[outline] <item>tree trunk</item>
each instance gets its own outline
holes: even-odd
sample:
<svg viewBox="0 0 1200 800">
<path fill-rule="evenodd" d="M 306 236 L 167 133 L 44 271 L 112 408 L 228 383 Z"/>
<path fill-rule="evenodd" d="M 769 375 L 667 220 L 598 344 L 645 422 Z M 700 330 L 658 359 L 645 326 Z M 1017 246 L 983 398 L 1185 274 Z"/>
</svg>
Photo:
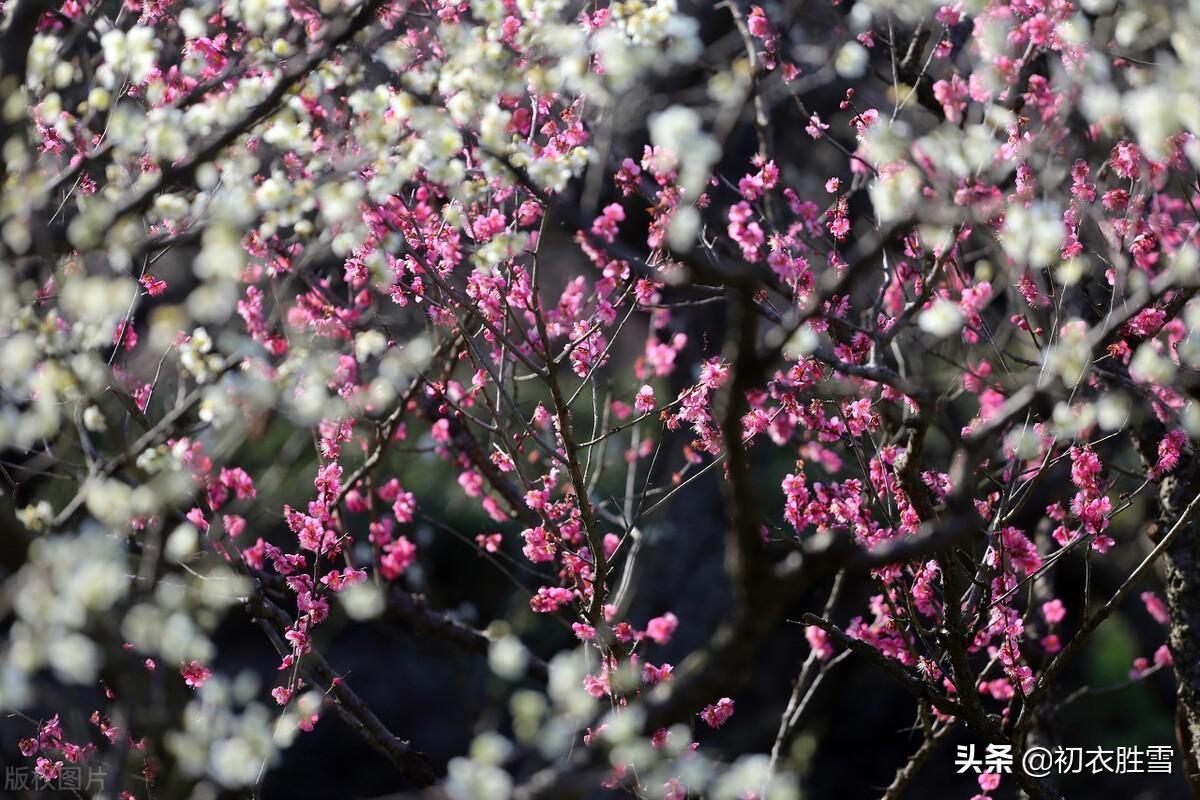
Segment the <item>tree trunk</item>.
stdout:
<svg viewBox="0 0 1200 800">
<path fill-rule="evenodd" d="M 1177 536 L 1165 555 L 1167 599 L 1170 615 L 1169 645 L 1177 683 L 1177 733 L 1182 752 L 1184 767 L 1192 797 L 1200 797 L 1200 655 L 1200 523 L 1193 519 Z M 1163 536 L 1179 516 L 1200 487 L 1200 466 L 1188 462 L 1177 475 L 1165 480 L 1160 491 L 1161 517 L 1158 534 Z"/>
</svg>

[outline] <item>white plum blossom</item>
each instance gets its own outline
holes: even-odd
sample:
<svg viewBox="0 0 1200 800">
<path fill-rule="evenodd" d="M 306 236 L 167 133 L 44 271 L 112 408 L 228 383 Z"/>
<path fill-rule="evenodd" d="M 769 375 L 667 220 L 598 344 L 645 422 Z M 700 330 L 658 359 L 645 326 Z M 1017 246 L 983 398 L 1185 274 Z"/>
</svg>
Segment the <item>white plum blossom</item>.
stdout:
<svg viewBox="0 0 1200 800">
<path fill-rule="evenodd" d="M 125 78 L 136 83 L 143 81 L 155 66 L 158 43 L 153 29 L 147 26 L 135 25 L 127 31 L 115 28 L 107 31 L 101 36 L 107 78 L 105 82 L 110 89 L 115 87 L 119 81 Z"/>
<path fill-rule="evenodd" d="M 446 785 L 446 793 L 454 800 L 507 800 L 511 795 L 513 782 L 508 772 L 497 766 L 462 757 L 452 758 L 447 766 L 448 778 Z"/>
<path fill-rule="evenodd" d="M 905 218 L 913 214 L 915 204 L 919 202 L 922 183 L 922 175 L 916 167 L 906 162 L 897 162 L 899 166 L 891 165 L 881 170 L 879 176 L 871 181 L 869 193 L 877 216 L 882 223 L 891 223 Z"/>
<path fill-rule="evenodd" d="M 837 51 L 834 61 L 835 68 L 839 76 L 848 79 L 856 79 L 861 77 L 865 74 L 868 64 L 869 55 L 865 47 L 855 41 L 844 43 Z"/>
<path fill-rule="evenodd" d="M 516 679 L 523 675 L 529 660 L 529 653 L 520 640 L 513 636 L 505 636 L 496 640 L 490 645 L 488 658 L 489 664 L 496 674 L 509 679 Z"/>
<path fill-rule="evenodd" d="M 712 167 L 718 159 L 720 151 L 714 139 L 704 131 L 699 114 L 691 108 L 677 105 L 651 115 L 649 122 L 651 142 L 666 151 L 668 157 L 679 171 L 681 184 L 692 198 L 699 193 L 708 179 Z"/>
<path fill-rule="evenodd" d="M 921 312 L 918 318 L 919 327 L 924 331 L 938 338 L 944 338 L 952 335 L 961 330 L 964 320 L 963 316 L 956 303 L 945 298 L 938 298 L 928 308 Z"/>
<path fill-rule="evenodd" d="M 1020 203 L 1008 206 L 1001 240 L 1006 253 L 1016 261 L 1038 267 L 1048 266 L 1055 261 L 1066 234 L 1061 209 L 1047 202 L 1038 201 L 1027 207 Z"/>
</svg>

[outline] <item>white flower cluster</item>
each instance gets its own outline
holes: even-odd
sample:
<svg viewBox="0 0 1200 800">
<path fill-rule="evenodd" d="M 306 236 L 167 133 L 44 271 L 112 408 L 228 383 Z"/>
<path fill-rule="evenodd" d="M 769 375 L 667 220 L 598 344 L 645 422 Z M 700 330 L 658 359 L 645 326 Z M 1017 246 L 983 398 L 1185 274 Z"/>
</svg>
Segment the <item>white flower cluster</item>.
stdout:
<svg viewBox="0 0 1200 800">
<path fill-rule="evenodd" d="M 1200 22 L 1200 5 L 1183 3 L 1184 8 L 1151 0 L 1134 0 L 1118 4 L 1111 0 L 1083 0 L 1082 9 L 1100 18 L 1093 22 L 1079 14 L 1058 29 L 1061 35 L 1073 42 L 1086 42 L 1105 31 L 1119 47 L 1129 50 L 1151 41 L 1161 43 L 1152 62 L 1129 62 L 1120 66 L 1121 81 L 1130 88 L 1122 92 L 1117 85 L 1114 64 L 1098 50 L 1088 52 L 1080 70 L 1062 77 L 1075 83 L 1082 92 L 1080 107 L 1086 117 L 1113 137 L 1123 136 L 1128 128 L 1147 157 L 1160 162 L 1169 155 L 1171 137 L 1183 131 L 1200 136 L 1200 73 L 1195 44 Z M 1200 165 L 1200 146 L 1194 145 L 1185 149 L 1194 165 Z"/>
<path fill-rule="evenodd" d="M 482 271 L 489 272 L 522 253 L 525 249 L 529 240 L 529 232 L 521 231 L 514 231 L 497 235 L 476 250 L 471 259 Z"/>
<path fill-rule="evenodd" d="M 245 580 L 225 566 L 214 562 L 210 564 L 193 564 L 185 579 L 175 572 L 155 585 L 153 595 L 131 606 L 121 622 L 121 636 L 141 654 L 160 658 L 167 664 L 188 663 L 194 659 L 207 664 L 215 655 L 215 647 L 209 637 L 229 608 L 243 600 L 250 590 Z M 173 560 L 187 560 L 189 555 L 180 551 L 180 545 L 177 540 L 172 546 Z"/>
<path fill-rule="evenodd" d="M 1062 327 L 1058 340 L 1053 347 L 1046 351 L 1046 362 L 1051 371 L 1056 373 L 1066 386 L 1074 386 L 1084 379 L 1090 371 L 1092 360 L 1092 349 L 1088 340 L 1086 323 L 1081 320 L 1072 320 Z"/>
<path fill-rule="evenodd" d="M 11 273 L 0 270 L 0 383 L 8 395 L 22 402 L 0 404 L 0 446 L 30 447 L 43 437 L 53 437 L 65 419 L 69 419 L 75 404 L 104 389 L 110 374 L 92 348 L 111 347 L 113 331 L 128 310 L 136 289 L 129 279 L 92 276 L 66 275 L 56 308 L 48 308 L 41 317 L 32 299 L 32 285 L 13 286 Z"/>
<path fill-rule="evenodd" d="M 720 147 L 712 136 L 703 130 L 701 118 L 697 112 L 687 107 L 676 105 L 651 116 L 649 121 L 650 137 L 653 144 L 664 149 L 670 163 L 664 166 L 678 168 L 680 185 L 691 199 L 702 193 L 714 165 L 720 157 Z"/>
<path fill-rule="evenodd" d="M 447 766 L 447 780 L 445 786 L 446 793 L 454 800 L 508 800 L 512 793 L 513 781 L 508 772 L 498 765 L 485 760 L 462 757 L 457 757 L 450 760 Z"/>
<path fill-rule="evenodd" d="M 247 260 L 238 231 L 232 220 L 220 220 L 206 227 L 202 237 L 202 249 L 194 263 L 194 272 L 201 282 L 188 296 L 187 307 L 194 319 L 209 323 L 222 323 L 230 316 L 238 300 L 241 274 Z M 206 354 L 211 350 L 211 342 L 202 328 L 192 335 L 194 340 L 200 335 L 195 349 Z M 203 384 L 208 372 L 202 367 L 196 370 L 185 364 L 185 368 Z M 207 360 L 215 362 L 215 357 Z M 210 365 L 207 370 L 215 369 Z"/>
<path fill-rule="evenodd" d="M 291 19 L 286 0 L 233 0 L 225 5 L 226 12 L 235 18 L 240 20 L 247 29 L 260 34 L 277 31 L 281 28 Z"/>
<path fill-rule="evenodd" d="M 1010 205 L 1006 213 L 1001 241 L 1006 253 L 1015 261 L 1035 267 L 1045 267 L 1056 262 L 1067 231 L 1062 218 L 1062 210 L 1049 201 L 1036 201 L 1027 207 L 1020 202 Z"/>
<path fill-rule="evenodd" d="M 918 141 L 918 147 L 933 163 L 937 169 L 957 179 L 986 172 L 994 179 L 1003 176 L 989 169 L 1001 147 L 993 135 L 991 126 L 980 124 L 967 126 L 961 130 L 956 126 L 945 123 Z M 1001 160 L 998 165 L 1003 172 L 1011 171 L 1011 163 Z"/>
<path fill-rule="evenodd" d="M 139 83 L 146 79 L 154 68 L 158 45 L 154 30 L 148 27 L 138 25 L 126 31 L 116 28 L 106 31 L 100 39 L 104 55 L 104 63 L 98 72 L 97 77 L 103 85 L 111 89 L 115 88 L 121 80 L 127 79 L 135 83 Z"/>
<path fill-rule="evenodd" d="M 613 4 L 612 11 L 618 29 L 628 36 L 631 43 L 644 48 L 665 53 L 667 63 L 690 63 L 700 56 L 702 46 L 699 35 L 699 22 L 695 17 L 679 13 L 677 0 L 627 0 Z M 657 68 L 665 65 L 657 58 L 652 64 Z"/>
<path fill-rule="evenodd" d="M 62 44 L 61 39 L 51 34 L 39 33 L 34 36 L 28 52 L 27 79 L 31 88 L 38 89 L 48 82 L 59 84 L 56 77 L 62 67 L 66 67 L 68 81 L 72 71 L 69 65 L 65 64 L 58 59 L 58 54 Z"/>
<path fill-rule="evenodd" d="M 4 699 L 6 682 L 11 684 L 9 692 L 25 683 L 25 677 L 47 666 L 64 683 L 88 685 L 95 681 L 103 660 L 103 652 L 88 633 L 128 591 L 129 581 L 126 550 L 118 537 L 94 528 L 76 535 L 47 535 L 34 540 L 30 547 L 29 558 L 15 578 L 14 609 L 17 617 L 8 637 L 8 647 L 0 659 L 7 667 L 0 671 L 0 700 Z"/>
<path fill-rule="evenodd" d="M 1169 385 L 1175 376 L 1176 366 L 1168 357 L 1161 352 L 1161 344 L 1154 341 L 1148 341 L 1141 344 L 1134 353 L 1129 366 L 1130 376 L 1136 381 L 1153 385 Z"/>
<path fill-rule="evenodd" d="M 525 44 L 535 51 L 543 51 L 552 56 L 552 62 L 538 74 L 548 89 L 561 85 L 598 103 L 611 103 L 635 86 L 647 72 L 662 72 L 673 65 L 694 63 L 703 50 L 697 19 L 677 12 L 675 0 L 627 0 L 610 6 L 614 24 L 604 26 L 589 35 L 580 26 L 549 22 L 526 26 Z M 603 73 L 597 74 L 591 68 L 593 59 L 600 64 Z"/>
<path fill-rule="evenodd" d="M 925 310 L 918 317 L 918 326 L 924 331 L 939 338 L 944 338 L 952 335 L 961 330 L 964 322 L 963 316 L 957 304 L 947 298 L 938 298 Z"/>
<path fill-rule="evenodd" d="M 914 165 L 906 162 L 896 162 L 900 165 L 883 170 L 871 181 L 868 190 L 875 213 L 880 222 L 885 224 L 899 221 L 913 215 L 915 207 L 920 199 L 923 180 L 921 173 Z"/>
<path fill-rule="evenodd" d="M 184 157 L 188 151 L 189 142 L 184 124 L 184 113 L 172 107 L 159 107 L 149 111 L 146 116 L 146 150 L 152 157 L 162 163 L 170 164 Z"/>
<path fill-rule="evenodd" d="M 206 329 L 201 327 L 195 329 L 187 340 L 180 345 L 179 350 L 180 366 L 199 383 L 205 383 L 221 370 L 223 363 L 221 357 L 213 351 L 213 343 Z"/>
<path fill-rule="evenodd" d="M 573 148 L 566 156 L 533 158 L 525 153 L 523 148 L 522 152 L 517 153 L 512 160 L 515 164 L 526 167 L 531 179 L 542 188 L 557 192 L 563 190 L 572 178 L 581 173 L 588 160 L 588 151 L 582 147 Z"/>
<path fill-rule="evenodd" d="M 231 683 L 220 675 L 214 675 L 197 690 L 197 696 L 183 711 L 183 728 L 168 732 L 165 737 L 166 748 L 176 759 L 182 772 L 189 777 L 208 780 L 225 789 L 239 789 L 256 784 L 265 770 L 277 762 L 280 749 L 290 743 L 295 719 L 273 721 L 271 711 L 261 703 L 249 701 L 259 690 L 258 679 L 246 672 Z M 312 699 L 300 698 L 310 715 L 314 709 Z M 294 716 L 298 711 L 284 713 Z"/>
</svg>

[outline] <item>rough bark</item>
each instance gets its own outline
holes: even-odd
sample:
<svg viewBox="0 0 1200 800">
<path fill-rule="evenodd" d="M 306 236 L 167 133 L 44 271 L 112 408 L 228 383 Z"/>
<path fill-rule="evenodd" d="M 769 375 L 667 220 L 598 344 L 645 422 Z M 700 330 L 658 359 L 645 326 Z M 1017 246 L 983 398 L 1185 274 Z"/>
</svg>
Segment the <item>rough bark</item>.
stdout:
<svg viewBox="0 0 1200 800">
<path fill-rule="evenodd" d="M 1200 797 L 1200 642 L 1200 522 L 1192 520 L 1167 551 L 1164 561 L 1166 574 L 1166 597 L 1170 615 L 1169 645 L 1174 664 L 1177 687 L 1177 730 L 1188 784 L 1193 797 Z M 1161 513 L 1159 532 L 1165 531 L 1200 488 L 1200 465 L 1190 461 L 1179 473 L 1163 483 L 1160 493 Z"/>
</svg>

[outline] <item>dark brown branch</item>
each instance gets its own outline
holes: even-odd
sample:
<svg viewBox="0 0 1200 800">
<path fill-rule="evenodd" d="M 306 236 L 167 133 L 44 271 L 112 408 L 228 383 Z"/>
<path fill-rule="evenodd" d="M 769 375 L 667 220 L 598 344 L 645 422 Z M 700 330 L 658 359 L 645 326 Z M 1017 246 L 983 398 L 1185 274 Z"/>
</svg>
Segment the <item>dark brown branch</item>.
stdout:
<svg viewBox="0 0 1200 800">
<path fill-rule="evenodd" d="M 955 727 L 954 722 L 944 724 L 931 734 L 927 734 L 917 750 L 901 768 L 897 770 L 892 782 L 887 788 L 882 796 L 882 800 L 897 800 L 901 798 L 915 776 L 938 748 L 942 741 Z"/>
<path fill-rule="evenodd" d="M 926 700 L 943 713 L 961 716 L 963 712 L 962 705 L 911 673 L 899 662 L 886 656 L 876 648 L 867 643 L 851 637 L 834 624 L 814 614 L 805 614 L 802 620 L 805 625 L 815 626 L 823 630 L 839 645 L 871 663 L 891 677 L 916 698 Z"/>
<path fill-rule="evenodd" d="M 301 658 L 301 667 L 309 681 L 335 700 L 333 706 L 344 721 L 396 767 L 407 780 L 418 786 L 430 786 L 436 781 L 436 774 L 426 756 L 395 735 L 383 724 L 369 707 L 332 668 L 320 653 L 314 649 Z M 247 610 L 264 630 L 282 656 L 292 650 L 282 638 L 282 632 L 293 623 L 285 612 L 258 591 L 247 602 Z"/>
<path fill-rule="evenodd" d="M 485 633 L 456 620 L 449 613 L 431 608 L 424 597 L 395 588 L 389 592 L 387 600 L 387 615 L 401 622 L 415 635 L 433 637 L 453 644 L 469 652 L 486 656 L 493 642 L 492 638 Z M 531 656 L 527 665 L 527 673 L 539 681 L 545 681 L 548 677 L 547 664 L 540 659 Z"/>
</svg>

